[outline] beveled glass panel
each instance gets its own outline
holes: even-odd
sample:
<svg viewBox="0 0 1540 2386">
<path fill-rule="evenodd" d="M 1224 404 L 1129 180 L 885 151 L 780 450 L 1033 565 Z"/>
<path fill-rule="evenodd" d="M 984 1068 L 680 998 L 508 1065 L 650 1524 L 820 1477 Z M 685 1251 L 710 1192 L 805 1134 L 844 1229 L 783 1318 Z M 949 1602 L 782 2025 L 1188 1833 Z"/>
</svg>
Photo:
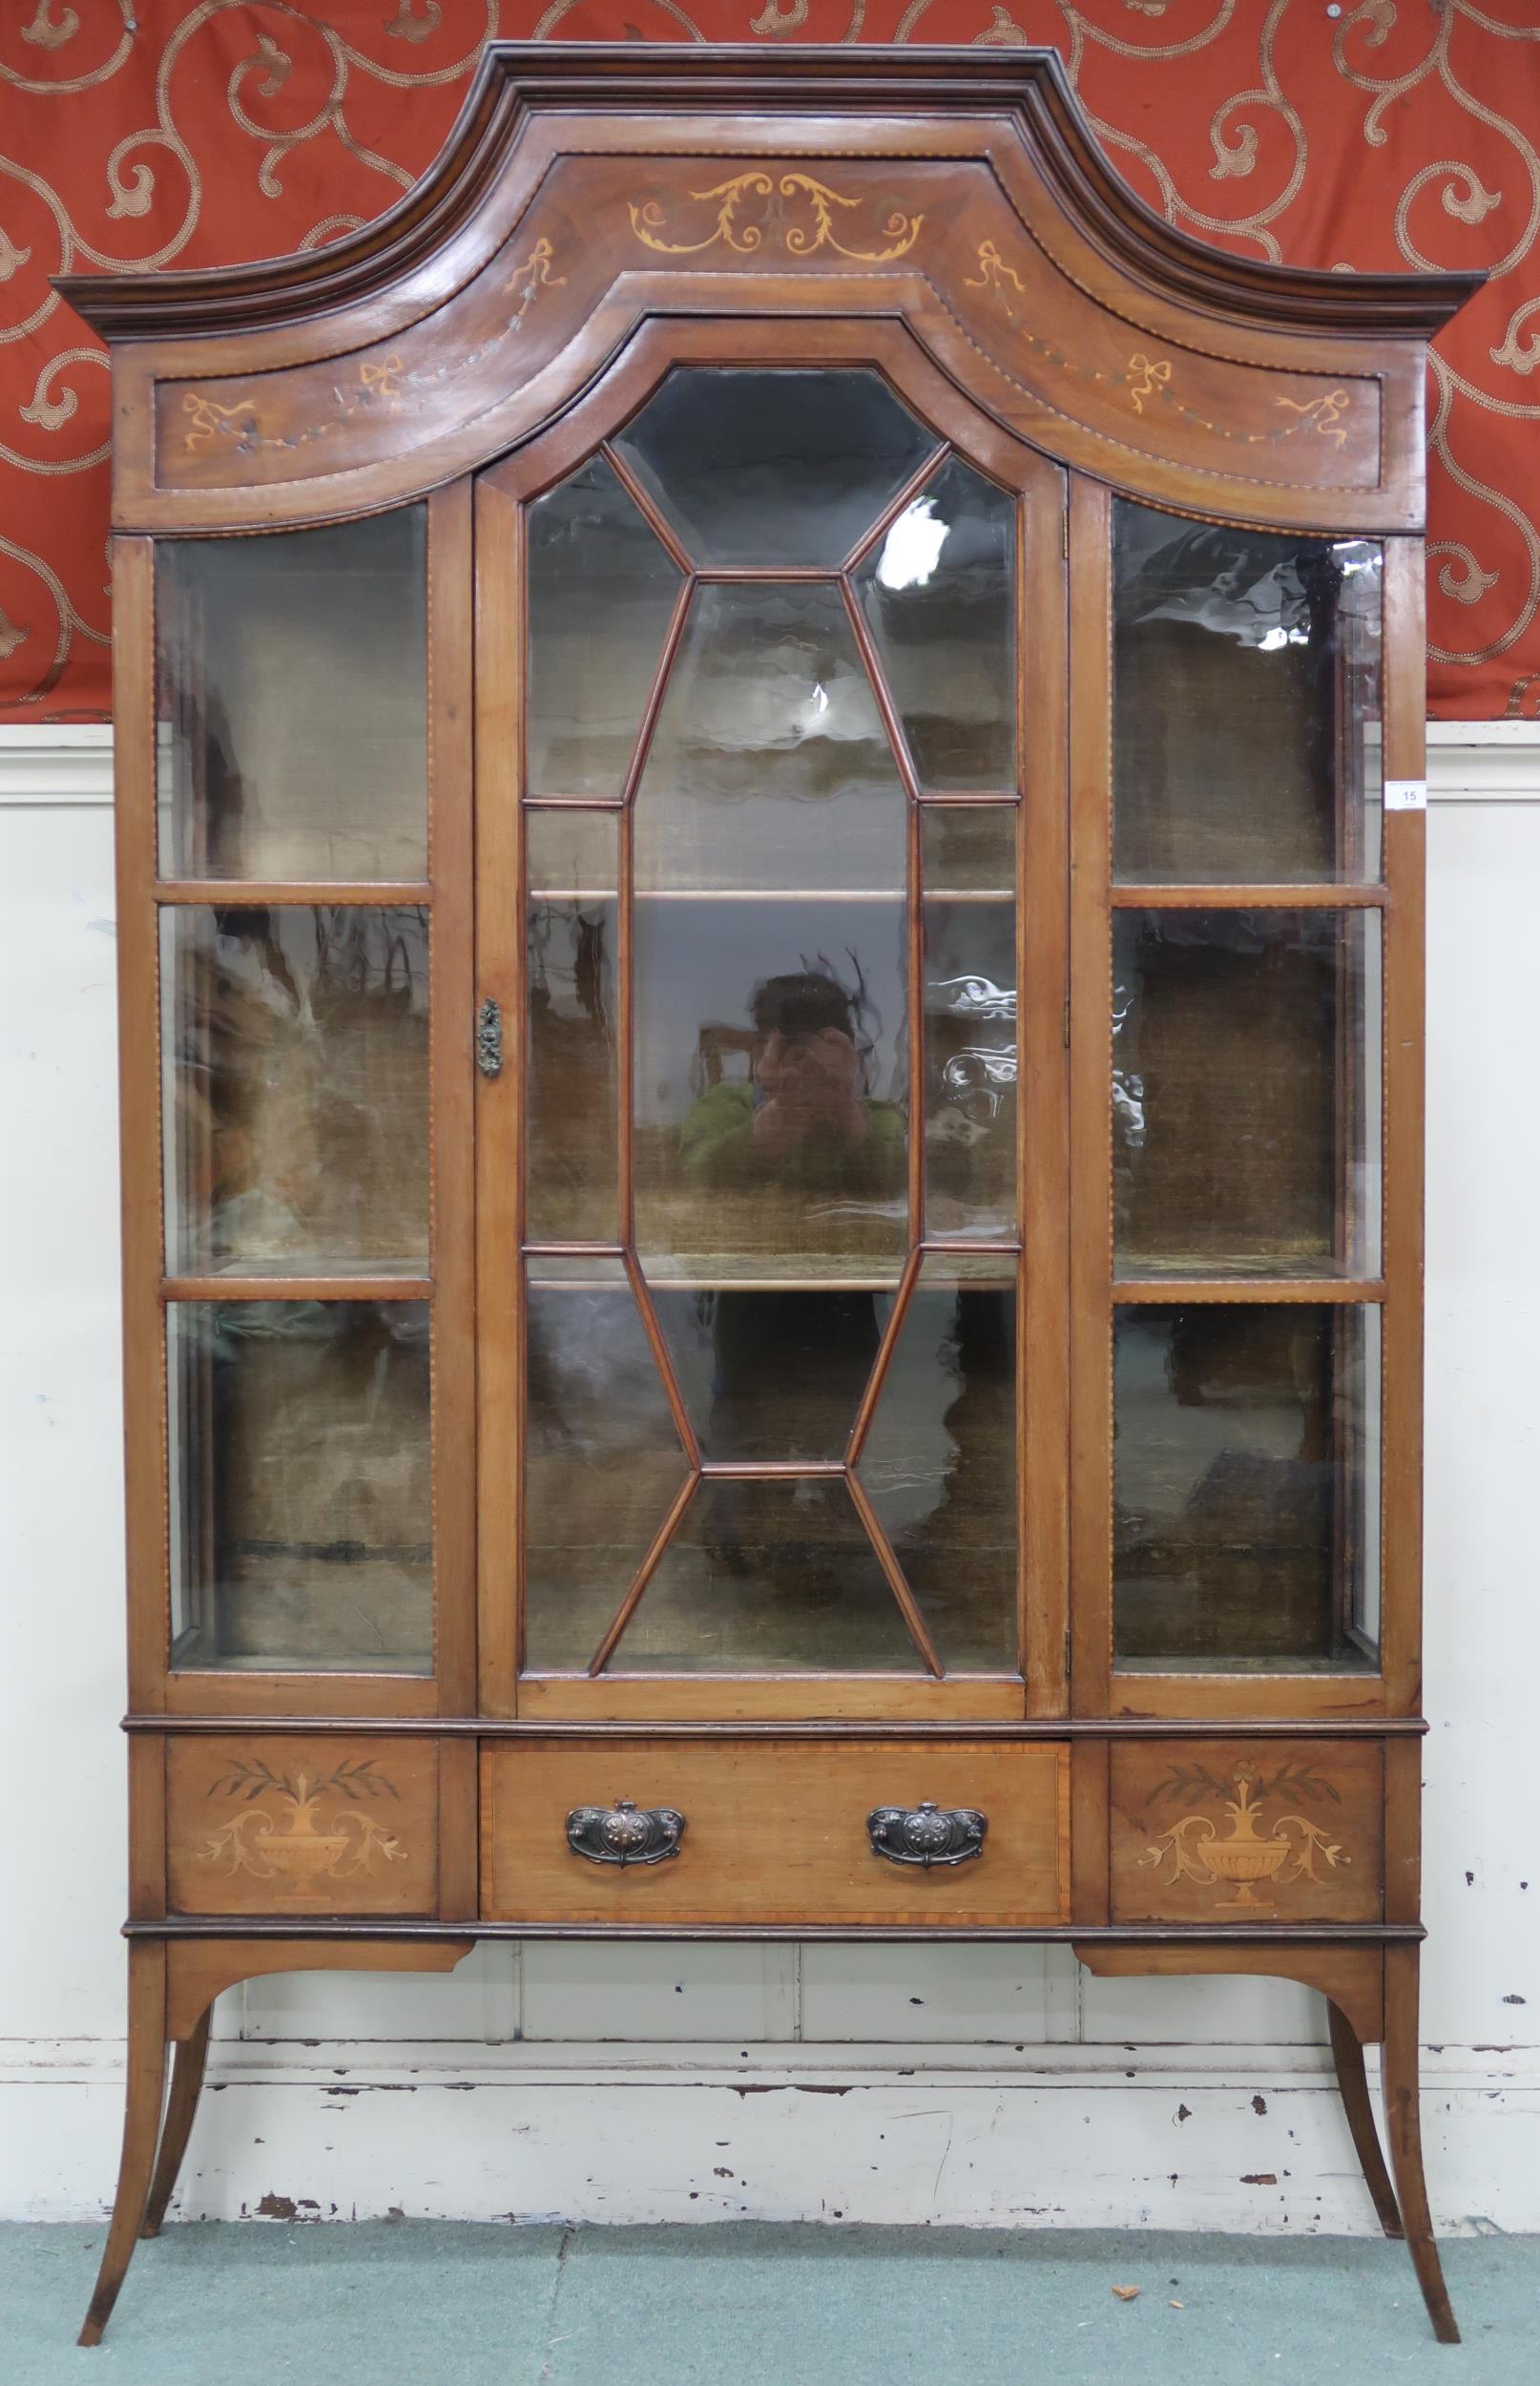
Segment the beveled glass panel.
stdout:
<svg viewBox="0 0 1540 2386">
<path fill-rule="evenodd" d="M 156 549 L 159 850 L 162 874 L 273 880 L 423 880 L 427 872 L 426 508 L 416 505 L 359 522 L 254 536 L 160 541 Z"/>
<path fill-rule="evenodd" d="M 843 1457 L 880 1344 L 879 1295 L 871 1290 L 746 1290 L 730 1286 L 699 1290 L 659 1287 L 653 1292 L 658 1319 L 704 1458 L 710 1461 L 834 1460 Z"/>
<path fill-rule="evenodd" d="M 996 1258 L 991 1281 L 958 1278 L 948 1259 L 926 1258 L 905 1312 L 858 1471 L 948 1671 L 1014 1672 L 1018 1669 L 1014 1265 Z"/>
<path fill-rule="evenodd" d="M 423 908 L 334 907 L 166 907 L 160 911 L 167 1263 L 172 1273 L 425 1273 L 428 1264 L 428 918 Z"/>
<path fill-rule="evenodd" d="M 1013 791 L 1015 785 L 1015 499 L 954 456 L 896 518 L 857 570 L 856 580 L 922 785 L 928 789 Z"/>
<path fill-rule="evenodd" d="M 1119 1274 L 1373 1274 L 1379 1270 L 1382 1170 L 1380 924 L 1378 911 L 1231 910 L 1113 913 L 1113 1115 L 1115 1260 Z"/>
<path fill-rule="evenodd" d="M 531 1240 L 615 1241 L 619 1234 L 617 1071 L 617 814 L 608 812 L 531 809 L 526 812 L 528 1072 L 526 1094 L 527 1232 Z"/>
<path fill-rule="evenodd" d="M 926 1088 L 926 1234 L 937 1237 L 1010 1238 L 1016 1231 L 1017 1064 L 1016 842 L 1018 816 L 1013 806 L 926 807 L 922 813 Z"/>
<path fill-rule="evenodd" d="M 1374 542 L 1314 538 L 1195 522 L 1117 499 L 1114 503 L 1114 873 L 1131 883 L 1304 883 L 1377 876 L 1380 869 L 1381 548 Z"/>
<path fill-rule="evenodd" d="M 831 1284 L 861 1289 L 896 1282 L 907 1242 L 907 1098 L 905 912 L 901 900 L 681 900 L 637 896 L 635 916 L 635 1151 L 636 1240 L 649 1279 L 709 1287 Z"/>
<path fill-rule="evenodd" d="M 528 508 L 528 601 L 527 789 L 535 794 L 619 796 L 682 576 L 602 455 Z"/>
<path fill-rule="evenodd" d="M 173 1303 L 168 1306 L 173 1663 L 178 1667 L 428 1673 L 432 1657 L 432 1533 L 429 1316 L 426 1303 L 296 1302 Z"/>
<path fill-rule="evenodd" d="M 636 887 L 649 891 L 880 890 L 898 894 L 905 887 L 905 803 L 901 780 L 839 591 L 829 584 L 736 584 L 699 586 L 673 668 L 635 804 Z"/>
<path fill-rule="evenodd" d="M 707 1478 L 699 1485 L 612 1661 L 614 1671 L 697 1674 L 838 1671 L 921 1672 L 920 1660 L 844 1482 L 838 1477 L 736 1479 Z"/>
<path fill-rule="evenodd" d="M 1114 1322 L 1114 1657 L 1120 1668 L 1173 1671 L 1361 1670 L 1374 1667 L 1379 1560 L 1379 1343 L 1377 1315 L 1355 1305 L 1219 1305 L 1121 1308 Z"/>
<path fill-rule="evenodd" d="M 823 370 L 685 367 L 675 370 L 615 444 L 699 565 L 839 566 L 938 442 L 871 371 L 838 367 Z"/>
<path fill-rule="evenodd" d="M 526 1326 L 527 1408 L 524 1499 L 526 1667 L 535 1671 L 583 1672 L 595 1652 L 687 1474 L 684 1455 L 633 1293 L 619 1260 L 569 1257 L 528 1261 Z"/>
</svg>

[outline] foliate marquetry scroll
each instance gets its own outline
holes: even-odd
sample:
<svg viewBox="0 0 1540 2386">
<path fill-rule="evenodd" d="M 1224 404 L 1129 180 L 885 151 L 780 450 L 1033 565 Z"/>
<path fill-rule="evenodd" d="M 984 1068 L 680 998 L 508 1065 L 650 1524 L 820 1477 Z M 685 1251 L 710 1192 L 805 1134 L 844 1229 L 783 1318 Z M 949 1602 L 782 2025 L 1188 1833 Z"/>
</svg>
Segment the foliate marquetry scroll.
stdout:
<svg viewBox="0 0 1540 2386">
<path fill-rule="evenodd" d="M 1335 1744 L 1297 1739 L 1119 1747 L 1113 1755 L 1111 1841 L 1113 1920 L 1162 1919 L 1229 1923 L 1316 1918 L 1346 1921 L 1377 1918 L 1382 1911 L 1383 1754 L 1372 1740 Z"/>
<path fill-rule="evenodd" d="M 977 273 L 966 278 L 963 287 L 990 293 L 1019 345 L 1038 363 L 1080 385 L 1088 394 L 1096 387 L 1126 403 L 1134 417 L 1176 419 L 1207 436 L 1230 445 L 1253 448 L 1279 447 L 1301 436 L 1321 438 L 1339 449 L 1346 448 L 1353 393 L 1340 385 L 1302 398 L 1275 393 L 1271 401 L 1275 418 L 1263 429 L 1236 420 L 1222 420 L 1194 396 L 1180 360 L 1134 345 L 1121 365 L 1093 362 L 1062 334 L 1056 338 L 1038 329 L 1038 310 L 1028 305 L 1028 284 L 991 239 L 976 245 Z"/>
<path fill-rule="evenodd" d="M 1223 1787 L 1206 1769 L 1173 1766 L 1166 1793 L 1174 1798 L 1191 1790 L 1194 1770 L 1201 1776 L 1200 1787 L 1218 1799 L 1228 1822 L 1221 1826 L 1210 1812 L 1187 1812 L 1148 1848 L 1140 1860 L 1146 1868 L 1172 1868 L 1162 1875 L 1173 1882 L 1182 1876 L 1234 1894 L 1217 1900 L 1221 1909 L 1271 1910 L 1266 1887 L 1270 1882 L 1319 1877 L 1352 1859 L 1320 1824 L 1296 1811 L 1282 1812 L 1262 1831 L 1263 1805 L 1283 1795 L 1339 1800 L 1339 1792 L 1308 1766 L 1285 1766 L 1271 1778 L 1243 1762 L 1231 1774 L 1236 1797 L 1221 1797 Z"/>
<path fill-rule="evenodd" d="M 925 216 L 894 204 L 863 245 L 855 230 L 867 200 L 843 193 L 803 172 L 751 169 L 711 187 L 687 193 L 688 204 L 709 211 L 699 220 L 673 213 L 658 199 L 627 202 L 633 232 L 647 248 L 669 257 L 696 256 L 720 246 L 746 256 L 768 248 L 802 258 L 827 248 L 855 262 L 886 263 L 907 255 L 916 246 Z M 842 238 L 842 225 L 852 237 Z"/>
<path fill-rule="evenodd" d="M 238 1802 L 239 1810 L 206 1835 L 202 1852 L 211 1865 L 306 1889 L 319 1881 L 405 1861 L 406 1852 L 399 1836 L 366 1809 L 371 1802 L 400 1799 L 398 1788 L 374 1759 L 341 1760 L 331 1772 L 320 1776 L 276 1771 L 263 1758 L 238 1759 L 209 1787 L 208 1798 Z"/>
<path fill-rule="evenodd" d="M 257 412 L 252 402 L 244 399 L 232 406 L 220 405 L 203 393 L 190 389 L 183 394 L 183 413 L 189 418 L 183 433 L 183 450 L 189 453 L 208 443 L 229 442 L 240 455 L 254 453 L 260 443 Z"/>
<path fill-rule="evenodd" d="M 474 343 L 456 352 L 452 343 L 422 342 L 410 355 L 403 344 L 340 360 L 329 368 L 323 402 L 295 423 L 264 411 L 261 382 L 231 405 L 217 400 L 200 387 L 182 392 L 182 454 L 207 452 L 226 444 L 243 458 L 275 453 L 296 458 L 376 414 L 402 415 L 423 406 L 457 376 L 517 339 L 545 289 L 564 286 L 566 277 L 553 272 L 554 251 L 549 238 L 536 238 L 499 281 L 496 311 Z"/>
<path fill-rule="evenodd" d="M 187 1914 L 423 1914 L 436 1909 L 438 1869 L 438 1757 L 433 1746 L 398 1737 L 202 1733 L 169 1740 L 166 1748 L 166 1837 L 170 1910 Z"/>
</svg>

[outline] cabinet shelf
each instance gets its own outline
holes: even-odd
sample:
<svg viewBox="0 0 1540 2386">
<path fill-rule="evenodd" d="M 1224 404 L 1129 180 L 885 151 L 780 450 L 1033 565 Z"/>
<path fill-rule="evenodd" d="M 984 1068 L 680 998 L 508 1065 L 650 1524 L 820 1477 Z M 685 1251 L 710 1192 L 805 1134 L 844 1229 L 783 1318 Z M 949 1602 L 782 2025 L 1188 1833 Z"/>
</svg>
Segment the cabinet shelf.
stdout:
<svg viewBox="0 0 1540 2386">
<path fill-rule="evenodd" d="M 909 899 L 902 888 L 785 888 L 764 885 L 753 888 L 635 888 L 634 898 L 636 904 L 666 902 L 782 904 L 793 903 L 884 903 L 902 907 Z M 962 889 L 926 884 L 922 891 L 926 902 L 1009 905 L 1015 901 L 1014 888 Z M 531 902 L 616 902 L 615 888 L 560 886 L 530 888 Z"/>
<path fill-rule="evenodd" d="M 852 1292 L 895 1293 L 902 1280 L 906 1260 L 898 1258 L 889 1266 L 863 1266 L 844 1257 L 832 1257 L 822 1266 L 803 1252 L 778 1260 L 762 1255 L 685 1254 L 658 1257 L 641 1251 L 639 1265 L 648 1285 L 669 1291 Z M 1013 1287 L 1019 1260 L 1018 1252 L 926 1245 L 925 1258 L 931 1272 L 982 1287 Z M 547 1290 L 582 1290 L 591 1280 L 585 1270 L 586 1253 L 525 1253 L 529 1283 Z M 594 1251 L 592 1265 L 614 1264 L 614 1251 Z"/>
</svg>

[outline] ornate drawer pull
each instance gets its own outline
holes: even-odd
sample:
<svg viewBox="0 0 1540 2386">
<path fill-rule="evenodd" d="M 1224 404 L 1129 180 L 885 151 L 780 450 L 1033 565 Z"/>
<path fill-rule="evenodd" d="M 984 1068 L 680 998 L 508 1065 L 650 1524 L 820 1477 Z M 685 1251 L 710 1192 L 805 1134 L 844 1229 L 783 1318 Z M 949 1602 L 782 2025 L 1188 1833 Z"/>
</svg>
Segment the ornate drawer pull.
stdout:
<svg viewBox="0 0 1540 2386">
<path fill-rule="evenodd" d="M 639 1810 L 633 1801 L 621 1799 L 613 1808 L 586 1807 L 572 1810 L 567 1817 L 567 1839 L 570 1852 L 592 1862 L 624 1867 L 631 1864 L 652 1865 L 677 1855 L 687 1819 L 677 1810 L 665 1808 Z"/>
<path fill-rule="evenodd" d="M 886 1807 L 874 1810 L 866 1818 L 872 1853 L 893 1863 L 929 1868 L 934 1865 L 953 1866 L 981 1854 L 988 1825 L 986 1816 L 975 1809 L 941 1810 L 934 1802 L 924 1801 L 915 1809 Z"/>
</svg>

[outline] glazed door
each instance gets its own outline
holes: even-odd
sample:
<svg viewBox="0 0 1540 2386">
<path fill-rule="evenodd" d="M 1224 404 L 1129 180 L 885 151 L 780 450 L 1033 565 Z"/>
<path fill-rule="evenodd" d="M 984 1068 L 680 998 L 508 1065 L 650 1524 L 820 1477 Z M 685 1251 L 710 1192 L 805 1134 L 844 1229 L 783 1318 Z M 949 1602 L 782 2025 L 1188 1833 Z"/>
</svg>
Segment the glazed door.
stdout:
<svg viewBox="0 0 1540 2386">
<path fill-rule="evenodd" d="M 689 359 L 632 356 L 579 413 L 478 487 L 478 947 L 482 1037 L 478 1137 L 483 1699 L 490 1711 L 556 1715 L 1009 1715 L 1063 1708 L 1064 1156 L 1063 478 L 915 367 L 741 355 L 705 324 Z"/>
<path fill-rule="evenodd" d="M 1382 1708 L 1414 1560 L 1405 1502 L 1388 1498 L 1381 1456 L 1386 1400 L 1414 1381 L 1418 1273 L 1404 1202 L 1387 1233 L 1384 1153 L 1407 1116 L 1413 1039 L 1393 1030 L 1420 1002 L 1419 930 L 1396 807 L 1418 792 L 1383 773 L 1383 627 L 1414 562 L 1397 543 L 1202 522 L 1077 483 L 1072 512 L 1084 639 L 1076 638 L 1076 701 L 1087 760 L 1075 814 L 1075 1057 L 1080 1508 L 1086 1521 L 1076 1578 L 1075 1702 L 1081 1712 L 1349 1715 Z M 1414 677 L 1391 640 L 1387 676 Z"/>
<path fill-rule="evenodd" d="M 130 1345 L 160 1397 L 130 1402 L 148 1485 L 134 1655 L 135 1704 L 195 1712 L 463 1712 L 473 1691 L 472 1484 L 468 1467 L 473 1260 L 466 1018 L 469 1011 L 468 489 L 349 522 L 256 536 L 168 538 L 132 553 L 126 636 L 154 649 L 154 697 L 123 727 L 125 911 L 137 960 L 124 981 L 130 1129 L 148 1144 L 129 1215 Z M 134 671 L 148 694 L 151 658 L 141 651 Z"/>
</svg>

